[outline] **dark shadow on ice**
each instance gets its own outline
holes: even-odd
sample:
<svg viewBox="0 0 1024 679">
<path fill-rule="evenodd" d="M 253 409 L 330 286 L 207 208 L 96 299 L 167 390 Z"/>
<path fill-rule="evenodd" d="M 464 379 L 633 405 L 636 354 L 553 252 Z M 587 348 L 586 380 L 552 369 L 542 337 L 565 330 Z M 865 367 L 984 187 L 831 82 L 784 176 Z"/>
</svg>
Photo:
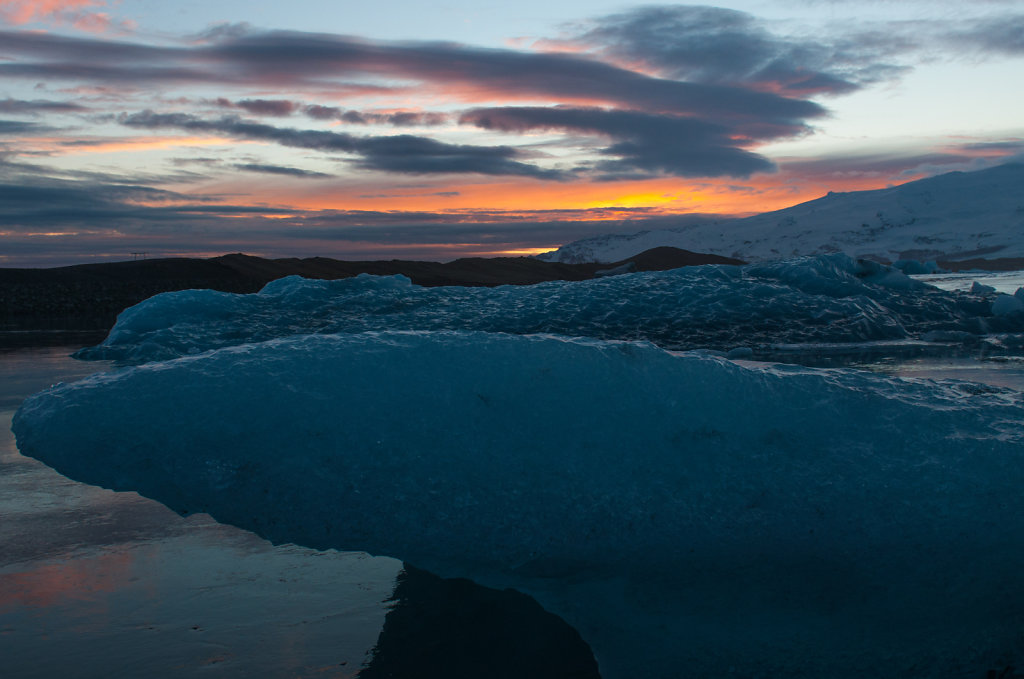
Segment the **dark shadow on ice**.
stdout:
<svg viewBox="0 0 1024 679">
<path fill-rule="evenodd" d="M 359 679 L 401 678 L 406 679 L 477 679 L 484 677 L 491 679 L 587 679 L 600 677 L 591 649 L 575 630 L 557 616 L 546 611 L 531 597 L 511 589 L 501 591 L 480 586 L 467 579 L 444 579 L 406 564 L 398 579 L 392 599 L 394 606 L 389 612 L 369 663 L 359 674 Z"/>
</svg>

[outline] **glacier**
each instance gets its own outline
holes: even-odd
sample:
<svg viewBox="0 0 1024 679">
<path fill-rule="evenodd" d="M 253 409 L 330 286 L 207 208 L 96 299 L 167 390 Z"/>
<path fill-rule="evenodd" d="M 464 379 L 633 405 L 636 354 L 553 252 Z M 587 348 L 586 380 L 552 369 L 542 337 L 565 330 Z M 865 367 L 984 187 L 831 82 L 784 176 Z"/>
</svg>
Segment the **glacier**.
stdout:
<svg viewBox="0 0 1024 679">
<path fill-rule="evenodd" d="M 670 352 L 649 342 L 443 329 L 482 315 L 496 325 L 503 307 L 527 333 L 544 298 L 554 298 L 545 323 L 557 324 L 557 312 L 603 336 L 629 328 L 613 294 L 587 305 L 550 285 L 534 298 L 525 290 L 442 292 L 418 291 L 397 278 L 333 284 L 284 281 L 270 290 L 288 300 L 172 292 L 125 313 L 106 348 L 135 359 L 165 357 L 48 389 L 24 402 L 12 424 L 21 451 L 80 481 L 150 496 L 181 512 L 204 512 L 275 541 L 392 555 L 445 577 L 468 577 L 486 586 L 518 588 L 576 627 L 592 647 L 604 677 L 904 677 L 975 676 L 1024 661 L 1024 492 L 1024 394 L 970 383 L 905 380 L 851 370 L 741 365 L 700 352 Z M 785 286 L 787 275 L 805 290 L 808 317 L 847 301 L 868 325 L 876 307 L 884 328 L 971 324 L 983 301 L 937 294 L 880 270 L 881 284 L 835 273 L 816 259 L 800 271 L 776 268 L 772 285 Z M 690 289 L 672 294 L 671 277 L 634 274 L 580 287 L 587 292 L 653 287 L 665 307 L 689 304 Z M 697 275 L 728 286 L 757 270 L 711 268 Z M 408 315 L 431 328 L 364 331 L 365 324 L 386 325 Z M 774 297 L 755 297 L 744 313 L 775 304 Z M 885 306 L 891 290 L 904 297 L 905 305 Z"/>
<path fill-rule="evenodd" d="M 502 286 L 495 288 L 419 287 L 402 276 L 362 276 L 339 280 L 308 280 L 293 276 L 269 283 L 257 294 L 242 295 L 206 290 L 192 290 L 161 294 L 123 312 L 104 343 L 78 352 L 77 358 L 137 362 L 174 358 L 223 347 L 303 333 L 347 333 L 380 330 L 463 330 L 523 334 L 546 333 L 614 340 L 645 340 L 671 350 L 708 349 L 723 351 L 749 346 L 898 341 L 957 336 L 967 343 L 991 335 L 994 345 L 1021 346 L 1021 341 L 1001 342 L 999 335 L 1024 333 L 1024 313 L 1000 303 L 993 314 L 994 295 L 986 292 L 946 292 L 913 280 L 898 270 L 870 261 L 839 254 L 745 266 L 707 265 L 660 272 L 633 273 L 580 282 L 553 282 L 527 286 Z"/>
<path fill-rule="evenodd" d="M 541 260 L 571 263 L 621 261 L 654 247 L 667 246 L 733 257 L 749 261 L 765 261 L 835 252 L 890 261 L 905 260 L 940 260 L 959 261 L 974 258 L 1024 258 L 1024 204 L 1021 199 L 1021 188 L 1024 184 L 1024 163 L 1012 162 L 972 172 L 953 172 L 882 189 L 828 194 L 820 198 L 783 209 L 743 218 L 699 222 L 668 229 L 596 236 L 563 245 L 556 250 L 538 256 Z"/>
</svg>

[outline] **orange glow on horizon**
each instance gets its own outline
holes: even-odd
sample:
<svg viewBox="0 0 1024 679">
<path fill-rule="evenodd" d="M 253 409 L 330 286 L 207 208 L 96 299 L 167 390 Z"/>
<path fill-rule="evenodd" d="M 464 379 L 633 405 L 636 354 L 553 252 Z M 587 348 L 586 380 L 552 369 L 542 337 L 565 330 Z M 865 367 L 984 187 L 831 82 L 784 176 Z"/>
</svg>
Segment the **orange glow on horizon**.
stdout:
<svg viewBox="0 0 1024 679">
<path fill-rule="evenodd" d="M 532 257 L 549 251 L 553 248 L 547 247 L 545 248 L 533 248 L 513 249 L 496 251 L 490 256 L 519 257 Z"/>
<path fill-rule="evenodd" d="M 506 213 L 510 216 L 538 212 L 595 212 L 588 216 L 565 214 L 563 219 L 623 219 L 633 216 L 682 215 L 695 213 L 745 216 L 784 208 L 823 196 L 830 191 L 852 191 L 881 188 L 891 184 L 881 177 L 803 177 L 780 173 L 755 176 L 748 180 L 660 178 L 615 182 L 588 182 L 570 183 L 542 182 L 528 179 L 396 188 L 362 185 L 277 180 L 268 184 L 230 179 L 206 186 L 207 195 L 224 195 L 233 204 L 246 204 L 245 196 L 258 196 L 260 205 L 274 209 L 444 213 L 460 220 L 472 220 L 474 213 Z"/>
</svg>

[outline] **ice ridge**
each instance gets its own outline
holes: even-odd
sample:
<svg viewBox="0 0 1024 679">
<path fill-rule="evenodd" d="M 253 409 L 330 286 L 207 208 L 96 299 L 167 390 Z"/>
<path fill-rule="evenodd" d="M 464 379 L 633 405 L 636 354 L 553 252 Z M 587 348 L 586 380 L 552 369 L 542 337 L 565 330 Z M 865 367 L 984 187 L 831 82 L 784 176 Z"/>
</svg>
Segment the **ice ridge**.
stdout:
<svg viewBox="0 0 1024 679">
<path fill-rule="evenodd" d="M 745 266 L 713 265 L 623 275 L 582 282 L 553 282 L 536 285 L 487 288 L 414 286 L 405 276 L 367 276 L 331 281 L 287 277 L 270 283 L 258 293 L 247 295 L 192 290 L 161 294 L 123 312 L 107 339 L 100 346 L 80 351 L 78 358 L 138 362 L 168 359 L 218 348 L 297 334 L 405 330 L 471 330 L 520 334 L 547 333 L 615 340 L 645 340 L 673 350 L 704 348 L 726 350 L 741 345 L 856 342 L 913 339 L 937 332 L 957 332 L 968 338 L 995 332 L 1024 332 L 1024 312 L 993 316 L 991 302 L 983 294 L 947 293 L 914 281 L 896 269 L 842 255 L 827 256 Z"/>
</svg>

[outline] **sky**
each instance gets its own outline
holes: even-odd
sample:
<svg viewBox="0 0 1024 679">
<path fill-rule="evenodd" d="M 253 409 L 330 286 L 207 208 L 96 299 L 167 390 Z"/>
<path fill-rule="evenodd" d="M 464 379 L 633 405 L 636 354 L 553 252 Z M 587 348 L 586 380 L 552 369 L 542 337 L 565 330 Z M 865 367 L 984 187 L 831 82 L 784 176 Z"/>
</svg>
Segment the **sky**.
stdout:
<svg viewBox="0 0 1024 679">
<path fill-rule="evenodd" d="M 970 171 L 1024 158 L 1024 0 L 737 0 L 710 5 L 521 0 L 516 3 L 452 0 L 440 4 L 238 0 L 0 0 L 0 267 L 34 267 L 164 256 L 209 257 L 236 251 L 269 257 L 327 256 L 342 259 L 433 259 L 537 254 L 584 237 L 671 227 L 705 219 L 747 215 L 790 206 L 835 191 L 876 189 L 950 171 Z"/>
</svg>

